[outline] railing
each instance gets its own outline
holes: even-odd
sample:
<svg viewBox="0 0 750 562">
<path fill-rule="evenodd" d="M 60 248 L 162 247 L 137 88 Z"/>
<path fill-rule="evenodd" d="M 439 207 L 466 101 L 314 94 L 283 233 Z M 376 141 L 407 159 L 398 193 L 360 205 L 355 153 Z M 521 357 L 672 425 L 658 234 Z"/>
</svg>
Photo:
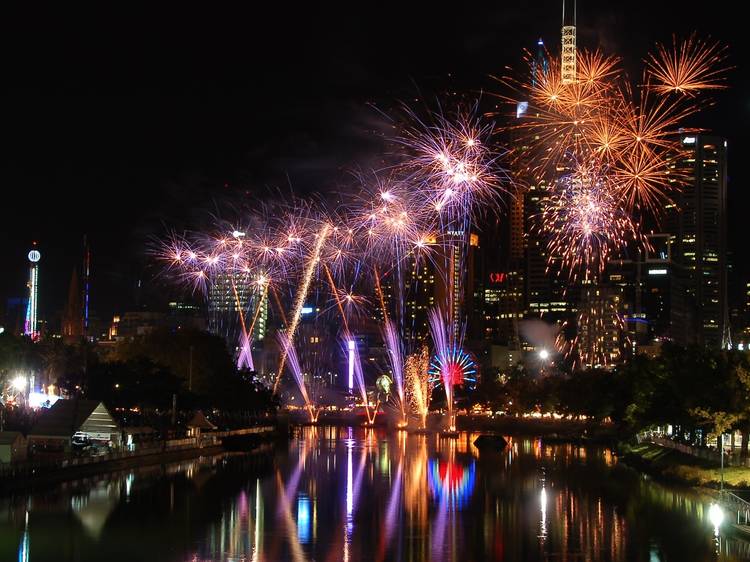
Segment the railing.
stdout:
<svg viewBox="0 0 750 562">
<path fill-rule="evenodd" d="M 641 434 L 637 439 L 639 443 L 644 441 L 653 443 L 668 448 L 676 450 L 689 455 L 719 463 L 721 462 L 721 454 L 718 450 L 696 447 L 676 442 L 670 439 L 651 434 Z M 723 460 L 725 466 L 750 466 L 750 459 L 742 459 L 737 455 L 733 453 L 725 453 Z"/>
<path fill-rule="evenodd" d="M 750 502 L 747 501 L 728 490 L 723 490 L 720 496 L 721 503 L 723 504 L 726 509 L 737 512 L 736 524 L 748 526 L 750 519 Z"/>
</svg>

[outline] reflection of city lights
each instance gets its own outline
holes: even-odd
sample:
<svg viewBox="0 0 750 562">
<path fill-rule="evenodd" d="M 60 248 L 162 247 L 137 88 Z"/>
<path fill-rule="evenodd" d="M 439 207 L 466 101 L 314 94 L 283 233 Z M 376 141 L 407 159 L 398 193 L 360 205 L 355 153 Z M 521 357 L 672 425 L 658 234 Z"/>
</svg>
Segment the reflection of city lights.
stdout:
<svg viewBox="0 0 750 562">
<path fill-rule="evenodd" d="M 297 533 L 299 541 L 304 544 L 310 541 L 310 500 L 305 494 L 300 494 L 297 503 Z"/>
<path fill-rule="evenodd" d="M 723 522 L 724 516 L 723 512 L 719 505 L 715 504 L 711 504 L 708 513 L 710 521 L 714 527 L 715 534 L 719 535 L 718 534 L 719 528 Z"/>
<path fill-rule="evenodd" d="M 546 514 L 547 506 L 547 497 L 546 488 L 543 487 L 540 492 L 540 509 L 541 513 L 540 532 L 540 537 L 539 537 L 542 541 L 546 538 L 547 534 Z"/>
</svg>

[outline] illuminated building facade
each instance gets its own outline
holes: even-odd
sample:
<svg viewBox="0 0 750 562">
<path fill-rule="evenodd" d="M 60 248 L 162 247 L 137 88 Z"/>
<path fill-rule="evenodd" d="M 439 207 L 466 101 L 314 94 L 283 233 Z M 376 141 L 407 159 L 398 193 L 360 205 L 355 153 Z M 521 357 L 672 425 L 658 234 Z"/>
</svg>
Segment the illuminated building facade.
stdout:
<svg viewBox="0 0 750 562">
<path fill-rule="evenodd" d="M 514 292 L 522 291 L 524 295 L 525 309 L 523 315 L 532 318 L 542 318 L 547 321 L 561 323 L 573 319 L 576 309 L 577 287 L 570 287 L 564 275 L 558 276 L 559 268 L 555 267 L 555 258 L 548 256 L 545 237 L 538 227 L 539 217 L 551 186 L 533 177 L 527 177 L 527 184 L 520 193 L 516 194 L 507 202 L 510 231 L 508 239 L 509 254 L 508 271 L 518 272 L 515 279 L 509 280 L 523 287 Z M 541 38 L 537 44 L 537 52 L 532 68 L 534 74 L 548 72 L 549 64 Z M 519 121 L 527 118 L 528 102 L 520 102 L 517 107 L 516 116 Z M 523 152 L 529 149 L 519 139 L 515 139 L 516 151 Z M 573 23 L 572 64 L 575 71 L 575 24 Z"/>
<path fill-rule="evenodd" d="M 408 261 L 408 268 L 404 285 L 407 291 L 404 303 L 404 321 L 406 338 L 410 345 L 410 349 L 416 349 L 418 343 L 425 341 L 429 336 L 428 311 L 434 307 L 436 302 L 436 269 L 434 263 L 423 258 L 411 257 Z M 394 295 L 390 285 L 387 290 L 384 286 L 384 292 L 388 291 L 389 296 Z"/>
<path fill-rule="evenodd" d="M 524 304 L 523 299 L 523 273 L 517 269 L 504 272 L 491 271 L 486 275 L 483 298 L 484 304 L 483 312 L 484 318 L 484 328 L 483 339 L 517 349 L 519 344 L 518 322 L 523 319 Z"/>
<path fill-rule="evenodd" d="M 525 260 L 525 276 L 526 316 L 534 318 L 542 318 L 550 322 L 563 322 L 572 318 L 576 310 L 575 305 L 579 288 L 570 284 L 565 272 L 560 273 L 560 269 L 554 256 L 550 257 L 547 252 L 545 238 L 539 231 L 537 222 L 541 213 L 542 203 L 547 196 L 548 187 L 543 184 L 529 186 L 525 196 L 525 229 L 526 235 Z"/>
<path fill-rule="evenodd" d="M 417 350 L 421 342 L 430 339 L 428 312 L 440 303 L 449 303 L 445 311 L 451 323 L 457 330 L 466 325 L 467 335 L 474 330 L 481 334 L 482 294 L 481 274 L 477 274 L 482 263 L 477 255 L 479 247 L 479 236 L 472 232 L 468 237 L 461 231 L 447 231 L 439 241 L 430 241 L 430 256 L 412 254 L 402 261 L 401 282 L 397 280 L 399 271 L 395 268 L 385 273 L 380 283 L 381 298 L 377 288 L 374 297 L 376 303 L 373 319 L 379 326 L 384 322 L 383 304 L 388 311 L 389 318 L 402 325 L 407 350 Z M 398 293 L 403 290 L 403 297 Z M 400 302 L 403 308 L 399 309 Z"/>
<path fill-rule="evenodd" d="M 449 302 L 449 310 L 446 310 L 449 322 L 456 332 L 455 337 L 464 326 L 468 337 L 475 336 L 480 326 L 476 321 L 480 319 L 481 300 L 477 290 L 477 269 L 480 264 L 477 258 L 479 247 L 479 236 L 473 232 L 466 235 L 465 231 L 449 230 L 443 234 L 435 258 L 438 265 L 438 274 L 435 280 L 434 300 L 440 303 Z"/>
<path fill-rule="evenodd" d="M 524 197 L 507 196 L 503 206 L 508 210 L 506 218 L 497 221 L 483 236 L 483 265 L 481 273 L 482 307 L 482 330 L 481 339 L 515 349 L 519 348 L 518 322 L 524 318 L 525 298 L 524 227 Z"/>
<path fill-rule="evenodd" d="M 681 139 L 684 154 L 676 165 L 679 171 L 686 179 L 685 185 L 675 197 L 675 206 L 670 207 L 665 226 L 671 236 L 672 258 L 681 271 L 686 306 L 690 308 L 693 318 L 692 331 L 695 343 L 718 348 L 727 337 L 728 328 L 726 238 L 727 168 L 727 143 L 724 138 L 705 135 L 683 135 Z"/>
<path fill-rule="evenodd" d="M 691 340 L 691 314 L 684 301 L 684 274 L 680 266 L 673 261 L 671 248 L 672 238 L 668 233 L 647 234 L 648 246 L 645 252 L 637 252 L 633 259 L 612 260 L 607 265 L 601 283 L 620 296 L 622 321 L 633 351 L 638 352 L 639 348 L 657 346 L 666 341 L 672 341 L 681 345 L 687 345 Z"/>
<path fill-rule="evenodd" d="M 231 342 L 236 342 L 242 329 L 243 323 L 248 330 L 257 311 L 257 319 L 253 328 L 252 339 L 257 342 L 264 339 L 267 331 L 268 313 L 268 297 L 250 278 L 247 274 L 237 273 L 217 273 L 212 277 L 208 292 L 208 326 L 211 333 L 224 337 Z"/>
<path fill-rule="evenodd" d="M 577 350 L 580 366 L 588 368 L 608 368 L 612 367 L 622 360 L 626 342 L 624 326 L 622 319 L 623 301 L 619 291 L 600 285 L 589 284 L 583 286 L 581 290 L 581 299 L 578 310 L 577 325 Z"/>
</svg>

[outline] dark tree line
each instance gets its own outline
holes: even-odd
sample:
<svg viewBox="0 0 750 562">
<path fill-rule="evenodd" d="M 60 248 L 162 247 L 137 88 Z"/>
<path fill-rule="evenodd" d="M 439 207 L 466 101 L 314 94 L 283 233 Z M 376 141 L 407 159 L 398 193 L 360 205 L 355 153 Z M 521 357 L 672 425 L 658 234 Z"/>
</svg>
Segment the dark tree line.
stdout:
<svg viewBox="0 0 750 562">
<path fill-rule="evenodd" d="M 160 330 L 106 349 L 84 341 L 69 345 L 56 338 L 34 343 L 27 338 L 0 333 L 0 383 L 6 389 L 18 371 L 28 370 L 39 374 L 44 382 L 53 383 L 69 396 L 79 396 L 103 401 L 112 411 L 127 412 L 138 411 L 144 418 L 168 415 L 175 399 L 179 410 L 216 409 L 224 416 L 245 419 L 273 411 L 277 405 L 269 390 L 253 381 L 253 373 L 237 370 L 223 339 L 200 331 L 169 332 Z"/>
<path fill-rule="evenodd" d="M 643 430 L 671 425 L 677 438 L 698 445 L 704 445 L 708 436 L 731 430 L 740 430 L 743 436 L 743 454 L 747 455 L 750 432 L 750 361 L 746 352 L 715 350 L 695 346 L 686 348 L 666 343 L 657 357 L 637 355 L 614 370 L 558 371 L 542 376 L 528 372 L 519 365 L 502 376 L 485 377 L 472 400 L 514 415 L 535 411 L 587 416 L 594 419 L 611 421 L 627 436 Z"/>
</svg>

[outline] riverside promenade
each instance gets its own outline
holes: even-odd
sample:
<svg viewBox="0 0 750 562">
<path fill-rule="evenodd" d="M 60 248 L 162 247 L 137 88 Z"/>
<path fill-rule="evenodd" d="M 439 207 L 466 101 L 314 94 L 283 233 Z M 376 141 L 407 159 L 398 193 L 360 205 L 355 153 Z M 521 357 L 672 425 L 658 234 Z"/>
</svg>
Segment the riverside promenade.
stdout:
<svg viewBox="0 0 750 562">
<path fill-rule="evenodd" d="M 197 456 L 220 453 L 230 443 L 234 449 L 237 443 L 245 443 L 248 449 L 253 448 L 271 437 L 277 429 L 272 424 L 224 431 L 203 432 L 197 437 L 192 437 L 151 442 L 140 446 L 136 445 L 132 450 L 123 449 L 100 455 L 79 457 L 69 456 L 62 458 L 38 459 L 4 464 L 0 464 L 0 491 L 11 490 L 28 486 L 88 476 L 95 474 L 173 461 Z"/>
</svg>

